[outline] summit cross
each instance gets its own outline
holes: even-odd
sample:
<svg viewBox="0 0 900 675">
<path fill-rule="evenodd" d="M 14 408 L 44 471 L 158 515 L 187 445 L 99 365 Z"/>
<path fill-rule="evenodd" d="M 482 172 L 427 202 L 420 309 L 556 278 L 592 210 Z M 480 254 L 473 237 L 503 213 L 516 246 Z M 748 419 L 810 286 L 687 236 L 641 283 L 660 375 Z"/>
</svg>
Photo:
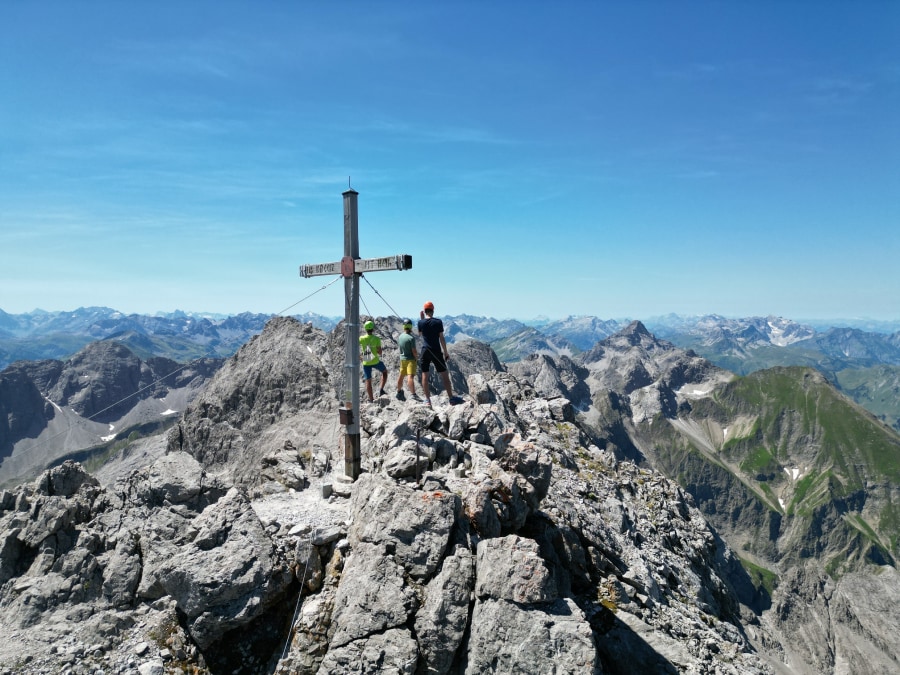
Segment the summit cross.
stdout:
<svg viewBox="0 0 900 675">
<path fill-rule="evenodd" d="M 316 276 L 340 274 L 345 280 L 345 368 L 349 391 L 345 389 L 340 414 L 340 421 L 345 427 L 345 443 L 344 448 L 345 474 L 354 481 L 359 477 L 361 470 L 360 433 L 359 421 L 360 399 L 359 310 L 359 280 L 364 272 L 396 270 L 407 270 L 412 268 L 412 256 L 404 254 L 379 258 L 360 259 L 358 237 L 358 193 L 351 188 L 342 193 L 344 209 L 344 258 L 335 262 L 300 265 L 299 276 L 306 278 Z"/>
</svg>

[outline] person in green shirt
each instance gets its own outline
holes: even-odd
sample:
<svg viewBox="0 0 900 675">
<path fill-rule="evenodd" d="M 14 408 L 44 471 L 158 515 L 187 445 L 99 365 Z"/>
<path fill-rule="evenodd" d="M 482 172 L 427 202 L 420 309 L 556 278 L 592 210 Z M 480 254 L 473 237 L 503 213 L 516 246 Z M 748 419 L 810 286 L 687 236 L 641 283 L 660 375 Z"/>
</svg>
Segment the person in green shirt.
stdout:
<svg viewBox="0 0 900 675">
<path fill-rule="evenodd" d="M 386 366 L 381 360 L 382 348 L 381 339 L 374 334 L 375 323 L 369 319 L 364 325 L 366 335 L 360 336 L 359 340 L 363 369 L 363 378 L 365 382 L 367 398 L 369 402 L 374 401 L 372 383 L 372 369 L 378 370 L 381 374 L 380 396 L 386 395 L 385 388 L 388 376 Z"/>
<path fill-rule="evenodd" d="M 417 401 L 421 400 L 416 393 L 415 380 L 417 361 L 418 356 L 415 338 L 412 334 L 412 319 L 404 319 L 403 324 L 403 332 L 398 339 L 398 345 L 400 353 L 400 370 L 397 382 L 397 392 L 396 396 L 398 400 L 405 400 L 403 389 L 403 378 L 407 376 L 407 384 L 412 400 Z"/>
</svg>

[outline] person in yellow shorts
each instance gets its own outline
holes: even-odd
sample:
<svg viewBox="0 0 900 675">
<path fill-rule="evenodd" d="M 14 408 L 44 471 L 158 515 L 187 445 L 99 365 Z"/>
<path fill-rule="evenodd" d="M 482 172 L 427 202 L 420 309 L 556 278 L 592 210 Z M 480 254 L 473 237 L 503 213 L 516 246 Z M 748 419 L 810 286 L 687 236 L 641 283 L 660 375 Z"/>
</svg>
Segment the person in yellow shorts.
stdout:
<svg viewBox="0 0 900 675">
<path fill-rule="evenodd" d="M 403 378 L 407 377 L 407 385 L 412 399 L 416 401 L 422 401 L 416 393 L 415 384 L 416 367 L 418 356 L 415 339 L 412 333 L 412 319 L 403 319 L 403 332 L 398 339 L 398 343 L 400 354 L 400 371 L 397 382 L 397 391 L 396 398 L 401 401 L 405 400 L 403 388 Z"/>
</svg>

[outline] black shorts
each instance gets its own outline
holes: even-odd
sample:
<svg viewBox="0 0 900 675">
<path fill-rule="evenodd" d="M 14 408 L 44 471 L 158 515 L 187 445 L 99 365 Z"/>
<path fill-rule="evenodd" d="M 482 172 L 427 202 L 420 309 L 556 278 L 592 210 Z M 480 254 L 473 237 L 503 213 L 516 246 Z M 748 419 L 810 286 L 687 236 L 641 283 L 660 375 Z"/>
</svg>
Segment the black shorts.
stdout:
<svg viewBox="0 0 900 675">
<path fill-rule="evenodd" d="M 434 363 L 436 372 L 441 373 L 447 371 L 447 366 L 442 354 L 429 348 L 425 348 L 419 360 L 419 369 L 424 373 L 430 372 L 429 371 L 430 364 Z"/>
</svg>

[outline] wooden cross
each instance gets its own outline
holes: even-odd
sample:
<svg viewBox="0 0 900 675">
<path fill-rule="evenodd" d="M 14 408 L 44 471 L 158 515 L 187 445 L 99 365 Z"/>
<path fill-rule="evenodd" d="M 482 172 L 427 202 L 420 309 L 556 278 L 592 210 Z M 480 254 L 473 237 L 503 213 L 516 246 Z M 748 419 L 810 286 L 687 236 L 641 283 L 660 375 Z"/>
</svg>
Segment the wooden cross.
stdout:
<svg viewBox="0 0 900 675">
<path fill-rule="evenodd" d="M 403 254 L 381 258 L 360 259 L 358 239 L 358 193 L 351 188 L 343 192 L 344 214 L 344 257 L 338 262 L 302 265 L 299 270 L 300 276 L 306 278 L 314 276 L 340 274 L 345 278 L 345 367 L 350 388 L 344 392 L 339 421 L 345 426 L 345 474 L 354 481 L 359 477 L 361 470 L 359 415 L 360 404 L 359 347 L 359 279 L 364 272 L 395 270 L 407 270 L 412 268 L 412 256 Z"/>
</svg>

